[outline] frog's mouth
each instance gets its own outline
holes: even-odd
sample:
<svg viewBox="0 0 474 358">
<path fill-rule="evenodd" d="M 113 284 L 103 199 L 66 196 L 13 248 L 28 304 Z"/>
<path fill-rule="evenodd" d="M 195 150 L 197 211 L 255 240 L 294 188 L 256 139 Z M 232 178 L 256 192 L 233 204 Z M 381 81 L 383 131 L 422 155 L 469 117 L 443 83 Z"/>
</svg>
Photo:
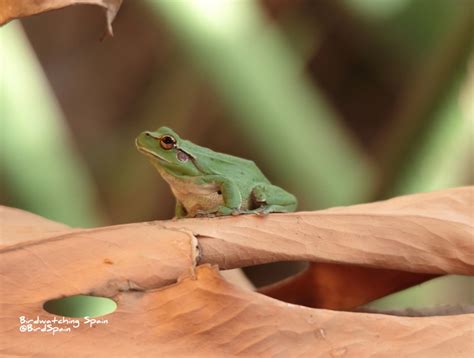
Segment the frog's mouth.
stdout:
<svg viewBox="0 0 474 358">
<path fill-rule="evenodd" d="M 138 150 L 146 155 L 153 157 L 165 162 L 170 163 L 171 163 L 170 161 L 149 150 L 144 147 L 140 146 L 137 140 L 136 139 L 135 143 Z"/>
</svg>

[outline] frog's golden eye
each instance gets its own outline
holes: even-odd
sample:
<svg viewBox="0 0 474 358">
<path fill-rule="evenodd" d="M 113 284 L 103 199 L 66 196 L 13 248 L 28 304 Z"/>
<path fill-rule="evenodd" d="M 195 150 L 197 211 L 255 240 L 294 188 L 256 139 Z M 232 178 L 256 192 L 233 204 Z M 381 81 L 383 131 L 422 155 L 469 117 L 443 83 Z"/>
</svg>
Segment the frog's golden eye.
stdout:
<svg viewBox="0 0 474 358">
<path fill-rule="evenodd" d="M 163 149 L 168 150 L 169 150 L 175 147 L 176 146 L 176 142 L 175 138 L 169 135 L 165 135 L 161 137 L 160 138 L 160 144 Z"/>
</svg>

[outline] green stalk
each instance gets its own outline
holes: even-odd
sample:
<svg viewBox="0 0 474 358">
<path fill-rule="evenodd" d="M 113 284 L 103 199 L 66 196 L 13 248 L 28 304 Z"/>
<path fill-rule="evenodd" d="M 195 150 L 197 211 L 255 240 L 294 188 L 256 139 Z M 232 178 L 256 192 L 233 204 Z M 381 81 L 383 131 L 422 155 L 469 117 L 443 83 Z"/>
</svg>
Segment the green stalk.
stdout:
<svg viewBox="0 0 474 358">
<path fill-rule="evenodd" d="M 75 226 L 95 226 L 98 222 L 98 215 L 95 207 L 93 186 L 87 174 L 87 170 L 73 147 L 68 129 L 65 125 L 62 114 L 40 66 L 19 24 L 13 21 L 0 29 L 0 116 L 1 123 L 0 167 L 2 171 L 2 179 L 8 188 L 14 205 L 53 220 Z"/>
<path fill-rule="evenodd" d="M 473 124 L 473 118 L 466 118 L 462 113 L 460 106 L 460 89 L 461 81 L 459 77 L 446 98 L 440 102 L 437 110 L 431 118 L 431 122 L 424 135 L 419 138 L 416 151 L 412 155 L 404 164 L 403 170 L 393 185 L 392 194 L 397 195 L 427 191 L 432 191 L 444 188 L 466 185 L 467 175 L 465 170 L 468 165 L 468 157 L 469 145 L 474 135 Z"/>
</svg>

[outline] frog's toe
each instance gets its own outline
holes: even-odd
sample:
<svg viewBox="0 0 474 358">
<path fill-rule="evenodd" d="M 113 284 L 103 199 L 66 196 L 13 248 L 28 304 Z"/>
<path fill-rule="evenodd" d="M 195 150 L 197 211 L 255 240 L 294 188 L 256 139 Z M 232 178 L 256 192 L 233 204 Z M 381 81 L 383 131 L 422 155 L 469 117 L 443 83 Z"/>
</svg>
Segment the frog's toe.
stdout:
<svg viewBox="0 0 474 358">
<path fill-rule="evenodd" d="M 218 208 L 218 210 L 214 213 L 218 216 L 239 215 L 238 209 L 234 208 L 224 207 L 226 206 L 222 206 Z"/>
<path fill-rule="evenodd" d="M 216 213 L 214 213 L 202 210 L 199 210 L 195 212 L 195 213 L 192 217 L 200 218 L 204 218 L 215 217 L 216 215 Z"/>
<path fill-rule="evenodd" d="M 272 208 L 269 206 L 263 206 L 254 210 L 254 213 L 258 215 L 263 217 L 268 215 L 268 214 L 272 212 Z"/>
</svg>

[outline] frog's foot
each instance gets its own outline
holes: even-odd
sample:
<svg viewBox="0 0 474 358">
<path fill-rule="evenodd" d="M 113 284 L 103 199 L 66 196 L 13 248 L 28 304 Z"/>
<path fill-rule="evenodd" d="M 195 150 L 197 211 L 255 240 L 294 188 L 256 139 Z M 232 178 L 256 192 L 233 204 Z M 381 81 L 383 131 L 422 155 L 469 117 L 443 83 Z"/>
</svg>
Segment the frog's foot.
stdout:
<svg viewBox="0 0 474 358">
<path fill-rule="evenodd" d="M 211 211 L 201 210 L 197 210 L 192 217 L 205 218 L 211 218 L 219 216 L 230 216 L 230 215 L 234 216 L 239 215 L 242 213 L 240 210 L 226 207 L 225 206 L 220 206 L 215 210 Z"/>
<path fill-rule="evenodd" d="M 268 215 L 269 213 L 277 211 L 278 210 L 274 210 L 273 206 L 262 206 L 260 207 L 255 209 L 243 211 L 240 213 L 245 214 L 254 214 L 258 216 L 262 216 L 263 217 Z"/>
<path fill-rule="evenodd" d="M 216 214 L 215 212 L 211 212 L 203 210 L 199 210 L 195 212 L 193 216 L 190 217 L 197 218 L 211 218 L 216 216 Z"/>
<path fill-rule="evenodd" d="M 270 213 L 282 213 L 286 212 L 293 211 L 291 207 L 280 205 L 267 205 L 257 209 L 257 214 L 261 216 L 265 216 L 269 214 Z"/>
<path fill-rule="evenodd" d="M 265 206 L 265 207 L 260 208 L 256 210 L 256 215 L 264 217 L 264 216 L 268 216 L 269 213 L 273 211 L 269 209 L 269 206 Z"/>
<path fill-rule="evenodd" d="M 219 216 L 227 216 L 229 215 L 236 216 L 241 214 L 241 212 L 239 209 L 235 208 L 231 208 L 223 206 L 220 206 L 216 212 L 216 215 Z"/>
<path fill-rule="evenodd" d="M 265 190 L 265 187 L 261 185 L 258 185 L 252 190 L 251 197 L 254 207 L 257 207 L 257 209 L 253 209 L 255 210 L 259 209 L 259 208 L 264 206 L 267 202 L 267 198 Z M 254 211 L 253 210 L 249 210 L 252 211 Z"/>
<path fill-rule="evenodd" d="M 274 213 L 283 213 L 293 211 L 293 207 L 291 205 L 291 207 L 280 205 L 265 205 L 254 209 L 242 211 L 239 213 L 244 214 L 254 214 L 261 217 L 265 217 L 269 215 L 267 214 Z"/>
<path fill-rule="evenodd" d="M 179 219 L 188 217 L 188 214 L 186 210 L 182 204 L 178 201 L 176 201 L 175 212 L 175 217 L 172 219 Z"/>
<path fill-rule="evenodd" d="M 251 195 L 252 203 L 253 208 L 249 211 L 258 215 L 265 216 L 272 212 L 290 212 L 296 209 L 297 200 L 293 195 L 276 186 L 269 184 L 258 184 L 253 189 Z"/>
</svg>

